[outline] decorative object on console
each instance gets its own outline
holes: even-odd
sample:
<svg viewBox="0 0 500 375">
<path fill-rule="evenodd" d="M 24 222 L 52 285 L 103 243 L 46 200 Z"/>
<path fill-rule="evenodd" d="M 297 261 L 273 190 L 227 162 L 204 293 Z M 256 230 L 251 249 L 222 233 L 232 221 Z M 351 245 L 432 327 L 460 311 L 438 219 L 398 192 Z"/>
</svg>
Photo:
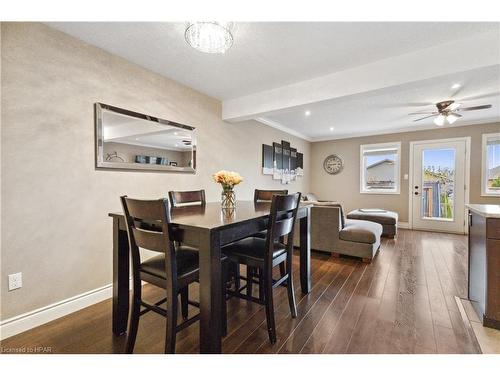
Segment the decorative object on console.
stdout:
<svg viewBox="0 0 500 375">
<path fill-rule="evenodd" d="M 107 153 L 106 160 L 106 161 L 115 162 L 125 162 L 124 158 L 118 155 L 117 151 L 115 151 L 111 153 Z"/>
<path fill-rule="evenodd" d="M 333 175 L 340 173 L 343 169 L 344 165 L 343 160 L 337 155 L 333 154 L 326 157 L 323 163 L 323 167 L 326 172 Z"/>
<path fill-rule="evenodd" d="M 169 165 L 168 160 L 167 158 L 161 157 L 152 156 L 140 155 L 136 155 L 135 158 L 135 163 L 144 164 L 168 165 Z M 172 165 L 174 164 L 169 164 Z"/>
<path fill-rule="evenodd" d="M 281 180 L 282 184 L 288 184 L 296 180 L 297 176 L 303 176 L 303 154 L 298 152 L 296 148 L 291 147 L 290 143 L 282 140 L 281 143 L 273 142 L 273 146 L 262 144 L 262 171 L 264 175 L 272 175 L 274 180 Z"/>
<path fill-rule="evenodd" d="M 215 182 L 221 184 L 223 190 L 221 194 L 221 205 L 223 209 L 234 209 L 235 207 L 236 199 L 234 191 L 234 186 L 242 182 L 243 178 L 236 172 L 221 170 L 214 174 L 213 178 Z"/>
</svg>

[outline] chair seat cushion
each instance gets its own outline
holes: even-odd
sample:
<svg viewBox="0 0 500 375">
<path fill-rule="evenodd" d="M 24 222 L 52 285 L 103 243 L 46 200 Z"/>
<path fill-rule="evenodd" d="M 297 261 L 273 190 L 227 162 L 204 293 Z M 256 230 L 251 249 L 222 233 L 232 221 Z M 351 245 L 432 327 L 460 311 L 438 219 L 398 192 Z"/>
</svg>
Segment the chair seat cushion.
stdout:
<svg viewBox="0 0 500 375">
<path fill-rule="evenodd" d="M 382 225 L 374 222 L 359 220 L 347 219 L 346 222 L 345 227 L 340 231 L 339 235 L 340 239 L 345 241 L 365 243 L 372 244 L 379 240 L 383 230 Z"/>
<path fill-rule="evenodd" d="M 233 258 L 248 258 L 252 260 L 260 261 L 264 260 L 266 252 L 266 240 L 262 238 L 254 237 L 249 237 L 235 242 L 223 247 L 222 250 L 228 257 Z M 286 248 L 284 244 L 278 243 L 274 243 L 273 259 L 278 257 L 286 252 Z"/>
<path fill-rule="evenodd" d="M 177 268 L 178 277 L 180 278 L 184 275 L 188 274 L 199 268 L 199 262 L 198 251 L 188 246 L 179 246 L 176 252 Z M 141 271 L 163 279 L 167 278 L 165 267 L 165 258 L 164 253 L 153 257 L 141 263 L 140 269 Z"/>
<path fill-rule="evenodd" d="M 390 211 L 370 212 L 366 212 L 358 210 L 354 210 L 347 214 L 347 218 L 350 219 L 366 220 L 371 221 L 385 225 L 396 225 L 398 221 L 398 213 Z"/>
</svg>

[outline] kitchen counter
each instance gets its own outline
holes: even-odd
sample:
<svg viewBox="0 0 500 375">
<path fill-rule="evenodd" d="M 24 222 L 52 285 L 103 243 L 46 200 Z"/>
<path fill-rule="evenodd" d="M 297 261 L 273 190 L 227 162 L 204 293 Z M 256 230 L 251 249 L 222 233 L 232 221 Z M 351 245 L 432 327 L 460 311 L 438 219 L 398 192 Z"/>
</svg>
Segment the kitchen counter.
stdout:
<svg viewBox="0 0 500 375">
<path fill-rule="evenodd" d="M 500 205 L 484 204 L 466 204 L 467 208 L 471 211 L 477 214 L 487 218 L 500 218 Z"/>
</svg>

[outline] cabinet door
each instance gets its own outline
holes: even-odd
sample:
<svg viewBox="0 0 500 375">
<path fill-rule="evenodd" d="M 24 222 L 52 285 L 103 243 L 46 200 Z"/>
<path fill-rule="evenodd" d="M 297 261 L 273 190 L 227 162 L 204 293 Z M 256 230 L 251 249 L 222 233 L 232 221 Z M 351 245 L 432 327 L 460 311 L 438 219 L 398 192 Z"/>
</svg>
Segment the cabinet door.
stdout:
<svg viewBox="0 0 500 375">
<path fill-rule="evenodd" d="M 485 311 L 486 293 L 486 221 L 484 217 L 471 213 L 469 217 L 469 298 L 478 313 L 480 318 L 482 319 Z"/>
</svg>

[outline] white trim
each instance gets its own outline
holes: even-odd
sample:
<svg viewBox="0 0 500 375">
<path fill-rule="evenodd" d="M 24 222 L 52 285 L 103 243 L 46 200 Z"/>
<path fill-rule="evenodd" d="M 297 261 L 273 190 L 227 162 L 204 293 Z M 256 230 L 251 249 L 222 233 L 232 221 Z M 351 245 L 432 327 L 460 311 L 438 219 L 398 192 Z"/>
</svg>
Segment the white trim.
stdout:
<svg viewBox="0 0 500 375">
<path fill-rule="evenodd" d="M 312 141 L 312 138 L 311 138 L 284 125 L 275 121 L 271 120 L 262 117 L 258 117 L 254 120 L 284 132 L 300 138 L 310 142 Z"/>
<path fill-rule="evenodd" d="M 468 233 L 467 217 L 467 204 L 469 204 L 470 194 L 470 165 L 471 143 L 471 136 L 467 137 L 452 138 L 440 139 L 425 140 L 411 141 L 409 144 L 409 173 L 408 196 L 409 204 L 408 219 L 409 229 L 413 229 L 413 163 L 414 146 L 420 144 L 460 141 L 465 141 L 465 147 L 466 151 L 465 160 L 464 183 L 465 187 L 464 196 L 464 231 L 459 233 Z"/>
<path fill-rule="evenodd" d="M 398 221 L 397 226 L 397 228 L 405 229 L 409 229 L 409 224 L 408 222 L 404 222 Z"/>
<path fill-rule="evenodd" d="M 0 322 L 0 341 L 28 330 L 47 323 L 112 297 L 112 284 L 106 285 L 69 298 L 13 317 Z M 130 278 L 130 290 L 132 287 L 132 281 Z M 142 285 L 146 284 L 143 280 Z"/>
<path fill-rule="evenodd" d="M 401 141 L 395 142 L 372 144 L 364 144 L 360 145 L 360 188 L 359 192 L 362 194 L 371 194 L 384 195 L 389 194 L 396 195 L 400 194 L 401 178 Z M 379 149 L 383 149 L 386 148 L 397 149 L 397 164 L 398 164 L 396 169 L 397 175 L 395 179 L 396 181 L 396 190 L 392 191 L 378 190 L 365 190 L 364 187 L 365 170 L 364 159 L 364 151 L 367 151 Z"/>
<path fill-rule="evenodd" d="M 488 192 L 486 189 L 486 180 L 487 158 L 487 151 L 486 147 L 488 138 L 496 138 L 500 137 L 500 133 L 483 133 L 482 136 L 482 151 L 481 174 L 481 196 L 490 197 L 500 197 L 500 190 L 498 193 Z"/>
</svg>

